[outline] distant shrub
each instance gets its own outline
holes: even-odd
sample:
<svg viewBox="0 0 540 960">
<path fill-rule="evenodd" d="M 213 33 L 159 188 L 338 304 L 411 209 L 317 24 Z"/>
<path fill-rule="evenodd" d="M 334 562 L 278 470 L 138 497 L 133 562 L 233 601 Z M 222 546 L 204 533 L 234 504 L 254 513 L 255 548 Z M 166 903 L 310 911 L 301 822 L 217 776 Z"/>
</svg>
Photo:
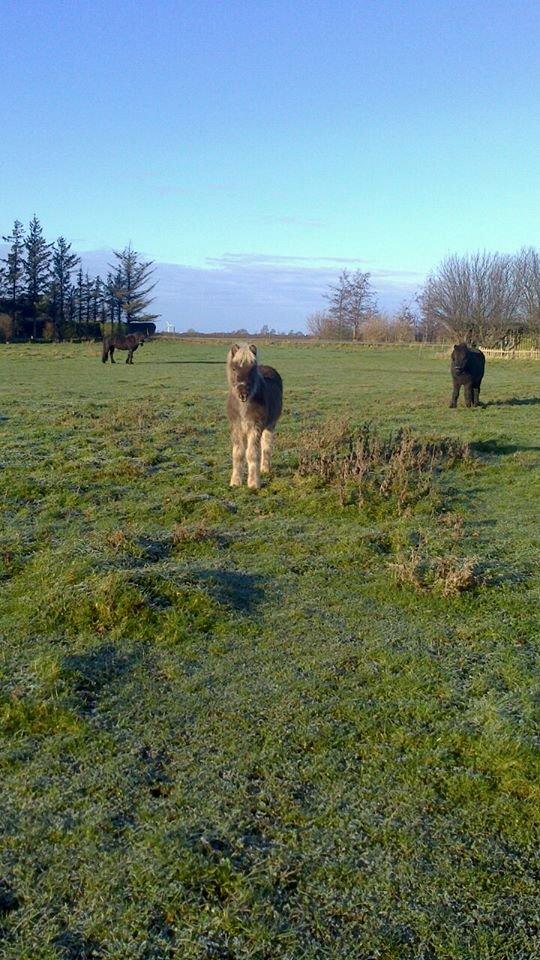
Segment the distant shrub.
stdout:
<svg viewBox="0 0 540 960">
<path fill-rule="evenodd" d="M 13 323 L 12 318 L 8 314 L 4 313 L 0 313 L 0 342 L 7 342 L 12 339 L 13 333 Z"/>
<path fill-rule="evenodd" d="M 317 312 L 310 315 L 306 321 L 309 334 L 320 339 L 344 341 L 352 340 L 352 327 L 346 322 L 338 319 L 325 312 Z"/>
<path fill-rule="evenodd" d="M 412 342 L 415 338 L 415 329 L 411 324 L 393 317 L 389 317 L 384 314 L 374 313 L 363 322 L 359 331 L 359 339 L 364 342 L 381 343 L 399 343 Z"/>
</svg>

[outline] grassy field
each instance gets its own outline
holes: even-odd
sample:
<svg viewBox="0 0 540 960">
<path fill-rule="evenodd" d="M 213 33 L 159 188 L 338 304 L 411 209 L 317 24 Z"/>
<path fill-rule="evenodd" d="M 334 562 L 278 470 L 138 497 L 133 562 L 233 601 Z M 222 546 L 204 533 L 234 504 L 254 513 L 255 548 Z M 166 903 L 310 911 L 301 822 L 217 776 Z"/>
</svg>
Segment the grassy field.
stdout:
<svg viewBox="0 0 540 960">
<path fill-rule="evenodd" d="M 515 960 L 540 957 L 538 828 L 539 799 L 534 690 L 538 675 L 540 364 L 532 362 L 491 362 L 481 391 L 486 408 L 450 410 L 449 361 L 434 351 L 267 345 L 259 353 L 282 372 L 287 392 L 272 476 L 259 493 L 228 489 L 230 467 L 223 345 L 152 342 L 137 353 L 133 367 L 101 365 L 98 344 L 0 347 L 2 528 L 1 541 L 0 956 L 6 960 L 167 960 L 285 960 L 344 958 L 377 960 Z M 346 416 L 354 428 L 369 421 L 383 436 L 406 424 L 423 438 L 454 437 L 471 443 L 470 456 L 440 465 L 428 490 L 399 505 L 391 496 L 361 498 L 297 471 L 304 431 Z"/>
</svg>

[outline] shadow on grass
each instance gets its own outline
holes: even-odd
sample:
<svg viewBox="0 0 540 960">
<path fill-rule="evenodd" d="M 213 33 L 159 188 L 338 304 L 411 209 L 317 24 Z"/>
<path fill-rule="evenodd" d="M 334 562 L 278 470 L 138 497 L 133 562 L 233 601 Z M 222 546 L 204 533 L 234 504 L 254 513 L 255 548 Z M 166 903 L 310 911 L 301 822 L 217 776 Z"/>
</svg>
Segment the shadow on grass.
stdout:
<svg viewBox="0 0 540 960">
<path fill-rule="evenodd" d="M 72 686 L 74 691 L 80 699 L 83 713 L 89 713 L 93 711 L 104 689 L 116 681 L 124 678 L 132 669 L 139 658 L 135 653 L 127 654 L 119 652 L 111 643 L 104 643 L 99 646 L 82 654 L 76 654 L 65 657 L 62 663 L 62 667 L 65 674 L 72 682 Z"/>
<path fill-rule="evenodd" d="M 103 951 L 99 944 L 94 939 L 88 939 L 78 932 L 69 930 L 66 930 L 56 937 L 54 942 L 56 947 L 59 949 L 62 960 L 91 960 L 91 958 L 98 958 L 103 956 Z"/>
<path fill-rule="evenodd" d="M 540 446 L 536 445 L 519 445 L 502 442 L 496 438 L 483 441 L 476 441 L 471 444 L 471 449 L 476 453 L 481 454 L 506 455 L 519 452 L 534 451 L 540 451 Z"/>
<path fill-rule="evenodd" d="M 489 401 L 484 404 L 485 407 L 517 406 L 525 406 L 540 405 L 540 397 L 521 398 L 515 397 L 504 400 L 497 400 Z"/>
<path fill-rule="evenodd" d="M 0 878 L 0 918 L 18 909 L 21 905 L 17 896 L 11 886 L 4 880 Z"/>
<path fill-rule="evenodd" d="M 500 586 L 517 586 L 525 583 L 530 580 L 534 569 L 529 565 L 523 565 L 520 567 L 504 562 L 482 561 L 476 564 L 475 572 L 480 583 L 493 587 Z"/>
<path fill-rule="evenodd" d="M 142 778 L 144 785 L 148 787 L 151 796 L 156 798 L 167 794 L 172 784 L 172 780 L 167 771 L 171 759 L 169 754 L 163 749 L 154 749 L 145 745 L 139 752 L 139 759 L 143 766 L 144 770 Z"/>
<path fill-rule="evenodd" d="M 218 602 L 225 604 L 240 612 L 251 612 L 264 598 L 265 593 L 264 588 L 265 578 L 261 575 L 215 569 L 196 570 L 190 575 L 191 579 L 204 585 Z"/>
<path fill-rule="evenodd" d="M 140 361 L 140 363 L 147 364 L 196 364 L 225 365 L 226 361 L 218 360 L 158 360 L 154 361 Z"/>
</svg>

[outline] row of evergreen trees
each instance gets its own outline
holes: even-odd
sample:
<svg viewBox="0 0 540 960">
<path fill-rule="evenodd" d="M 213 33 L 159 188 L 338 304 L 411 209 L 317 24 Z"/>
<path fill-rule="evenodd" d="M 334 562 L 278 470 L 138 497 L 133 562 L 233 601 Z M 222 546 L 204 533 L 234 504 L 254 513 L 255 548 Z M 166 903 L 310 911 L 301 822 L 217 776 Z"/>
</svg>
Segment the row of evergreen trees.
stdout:
<svg viewBox="0 0 540 960">
<path fill-rule="evenodd" d="M 5 339 L 37 338 L 55 339 L 95 337 L 100 335 L 105 323 L 111 330 L 117 325 L 150 324 L 158 316 L 147 311 L 154 299 L 151 295 L 156 283 L 152 282 L 153 261 L 144 261 L 130 244 L 121 251 L 113 251 L 115 260 L 105 278 L 83 272 L 80 257 L 72 251 L 70 243 L 62 236 L 52 243 L 46 241 L 40 221 L 34 215 L 26 231 L 17 219 L 10 234 L 1 238 L 9 245 L 7 255 L 0 262 L 0 335 Z"/>
</svg>

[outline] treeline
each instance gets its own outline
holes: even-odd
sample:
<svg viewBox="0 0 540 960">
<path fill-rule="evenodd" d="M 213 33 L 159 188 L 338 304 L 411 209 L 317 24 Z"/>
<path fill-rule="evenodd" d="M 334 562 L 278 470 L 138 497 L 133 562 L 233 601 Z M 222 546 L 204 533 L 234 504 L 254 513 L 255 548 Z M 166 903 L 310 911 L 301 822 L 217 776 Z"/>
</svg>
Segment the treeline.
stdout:
<svg viewBox="0 0 540 960">
<path fill-rule="evenodd" d="M 92 276 L 82 270 L 80 257 L 72 251 L 72 245 L 62 236 L 52 243 L 46 240 L 39 220 L 35 215 L 26 229 L 17 219 L 10 234 L 2 237 L 8 248 L 7 255 L 0 260 L 0 340 L 35 339 L 56 340 L 100 337 L 105 324 L 108 330 L 122 328 L 141 329 L 141 325 L 151 324 L 157 315 L 147 311 L 154 298 L 150 295 L 156 284 L 152 282 L 153 262 L 143 260 L 130 244 L 121 251 L 113 251 L 114 260 L 106 277 Z"/>
<path fill-rule="evenodd" d="M 446 258 L 428 277 L 425 284 L 410 304 L 403 304 L 397 312 L 389 314 L 379 309 L 369 273 L 343 271 L 336 284 L 331 285 L 325 297 L 328 304 L 326 309 L 308 317 L 307 323 L 310 334 L 326 339 L 399 342 L 412 340 L 425 341 L 457 340 L 486 346 L 506 342 L 517 344 L 524 335 L 531 335 L 536 340 L 540 334 L 540 254 L 535 248 L 525 248 L 513 255 L 485 252 L 461 256 L 453 255 Z"/>
<path fill-rule="evenodd" d="M 203 332 L 190 328 L 183 332 L 174 335 L 180 338 L 200 338 L 217 339 L 240 340 L 247 340 L 252 337 L 270 338 L 275 337 L 281 339 L 299 339 L 306 336 L 305 332 L 301 331 L 290 330 L 286 333 L 264 324 L 259 331 L 250 332 L 245 328 L 237 328 L 229 330 L 207 332 Z"/>
</svg>

